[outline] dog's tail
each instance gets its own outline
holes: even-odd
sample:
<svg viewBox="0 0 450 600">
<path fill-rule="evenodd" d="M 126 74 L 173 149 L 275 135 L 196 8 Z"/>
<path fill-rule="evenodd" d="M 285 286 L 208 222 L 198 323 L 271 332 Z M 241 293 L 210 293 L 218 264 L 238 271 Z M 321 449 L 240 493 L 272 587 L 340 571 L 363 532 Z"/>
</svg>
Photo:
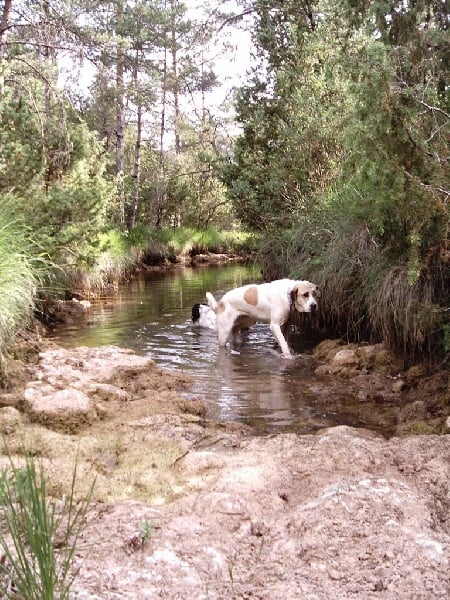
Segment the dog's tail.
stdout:
<svg viewBox="0 0 450 600">
<path fill-rule="evenodd" d="M 209 292 L 206 292 L 206 296 L 209 308 L 210 307 L 215 313 L 218 305 L 218 304 L 216 300 L 213 295 Z"/>
</svg>

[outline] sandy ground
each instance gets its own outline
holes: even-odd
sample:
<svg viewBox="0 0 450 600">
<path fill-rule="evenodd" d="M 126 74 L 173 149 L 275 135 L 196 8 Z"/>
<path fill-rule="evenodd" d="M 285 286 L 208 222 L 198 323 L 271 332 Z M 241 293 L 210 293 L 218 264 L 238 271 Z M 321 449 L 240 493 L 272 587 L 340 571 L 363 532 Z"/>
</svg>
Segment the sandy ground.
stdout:
<svg viewBox="0 0 450 600">
<path fill-rule="evenodd" d="M 256 438 L 248 428 L 234 423 L 218 425 L 209 421 L 202 400 L 187 400 L 179 393 L 189 388 L 188 378 L 161 371 L 151 360 L 114 347 L 99 349 L 48 349 L 29 370 L 28 383 L 1 396 L 0 422 L 10 450 L 20 458 L 24 443 L 41 459 L 51 496 L 58 499 L 67 491 L 77 457 L 77 494 L 82 497 L 95 477 L 94 493 L 74 562 L 79 572 L 72 591 L 72 599 L 129 599 L 204 600 L 245 599 L 278 600 L 380 599 L 405 600 L 448 598 L 450 594 L 450 444 L 449 435 L 420 435 L 383 439 L 366 431 L 337 426 L 314 435 L 283 434 Z M 325 370 L 337 377 L 336 364 L 322 348 Z M 353 360 L 340 366 L 348 370 Z"/>
</svg>

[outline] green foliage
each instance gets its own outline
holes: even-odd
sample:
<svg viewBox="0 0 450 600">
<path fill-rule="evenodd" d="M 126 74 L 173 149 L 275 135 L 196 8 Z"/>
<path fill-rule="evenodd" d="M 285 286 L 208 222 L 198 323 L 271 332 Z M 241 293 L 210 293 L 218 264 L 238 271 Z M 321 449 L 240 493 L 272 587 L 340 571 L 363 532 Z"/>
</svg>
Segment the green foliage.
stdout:
<svg viewBox="0 0 450 600">
<path fill-rule="evenodd" d="M 106 13 L 98 6 L 91 6 L 88 12 L 84 3 L 61 0 L 55 9 L 42 2 L 11 5 L 11 14 L 0 43 L 8 36 L 8 46 L 0 47 L 0 193 L 8 196 L 9 209 L 31 229 L 36 240 L 53 262 L 60 265 L 64 283 L 88 284 L 89 289 L 98 288 L 102 276 L 107 284 L 137 259 L 140 249 L 123 238 L 124 247 L 118 250 L 116 242 L 102 240 L 102 235 L 116 227 L 125 233 L 127 226 L 177 227 L 181 225 L 198 229 L 212 227 L 230 229 L 235 226 L 223 185 L 217 176 L 217 164 L 230 149 L 227 137 L 219 133 L 221 123 L 203 110 L 201 116 L 187 119 L 181 112 L 174 116 L 168 105 L 197 90 L 204 94 L 216 84 L 211 65 L 198 61 L 192 48 L 202 48 L 211 42 L 215 17 L 201 28 L 201 35 L 186 15 L 186 7 L 181 3 L 165 6 L 157 2 L 126 2 L 112 6 Z M 85 90 L 61 89 L 66 65 L 73 63 L 73 76 L 84 51 L 100 65 L 89 95 Z M 176 129 L 179 142 L 173 150 L 164 134 Z M 138 107 L 142 112 L 141 132 L 134 113 Z M 170 65 L 169 55 L 177 64 Z"/>
<path fill-rule="evenodd" d="M 274 90 L 257 78 L 253 85 L 240 91 L 237 104 L 238 116 L 243 125 L 244 134 L 237 140 L 234 161 L 223 172 L 236 213 L 246 225 L 267 232 L 274 228 L 289 228 L 297 214 L 305 212 L 312 197 L 333 183 L 337 175 L 337 166 L 342 154 L 342 132 L 348 82 L 343 75 L 334 44 L 335 34 L 324 26 L 312 28 L 311 23 L 299 23 L 294 45 L 290 48 L 288 58 L 284 57 L 285 47 L 278 61 L 273 56 L 277 48 L 270 47 L 270 52 L 276 67 L 272 75 Z M 289 14 L 285 20 L 280 17 L 282 32 L 294 16 Z M 296 15 L 298 9 L 303 13 L 303 8 L 290 5 Z M 269 42 L 273 33 L 262 36 Z M 287 6 L 277 8 L 283 15 Z"/>
<path fill-rule="evenodd" d="M 0 179 L 0 193 L 4 194 L 13 192 L 19 195 L 24 193 L 38 181 L 44 172 L 45 160 L 43 150 L 43 136 L 33 107 L 24 99 L 22 94 L 15 94 L 11 93 L 0 97 L 0 171 L 2 175 Z"/>
<path fill-rule="evenodd" d="M 407 4 L 396 2 L 388 7 L 383 1 L 363 5 L 349 1 L 283 2 L 255 2 L 258 15 L 255 37 L 266 67 L 256 71 L 253 83 L 240 91 L 237 108 L 244 132 L 237 142 L 234 160 L 223 172 L 233 204 L 244 223 L 265 233 L 262 259 L 267 277 L 291 275 L 315 279 L 324 288 L 323 303 L 326 325 L 338 335 L 382 339 L 407 353 L 442 349 L 448 305 L 449 264 L 448 243 L 449 218 L 447 193 L 445 187 L 448 146 L 444 132 L 449 121 L 443 83 L 446 77 L 443 39 L 449 23 L 433 2 Z"/>
<path fill-rule="evenodd" d="M 76 468 L 74 468 L 70 493 L 60 503 L 52 502 L 46 496 L 46 483 L 42 465 L 38 466 L 35 459 L 27 452 L 23 466 L 16 466 L 7 450 L 10 466 L 2 472 L 0 478 L 0 509 L 2 516 L 2 525 L 0 529 L 0 546 L 4 555 L 0 565 L 0 589 L 3 597 L 36 600 L 68 599 L 71 586 L 77 574 L 73 564 L 77 545 L 91 497 L 93 485 L 85 498 L 78 503 L 75 498 Z"/>
<path fill-rule="evenodd" d="M 252 233 L 239 231 L 219 231 L 214 229 L 200 230 L 185 227 L 181 227 L 176 229 L 148 230 L 149 241 L 157 241 L 172 249 L 175 255 L 188 254 L 197 254 L 203 252 L 217 252 L 232 251 L 236 252 L 256 250 L 259 245 L 259 237 Z"/>
<path fill-rule="evenodd" d="M 26 203 L 16 195 L 15 209 L 36 233 L 36 238 L 54 260 L 66 265 L 76 264 L 77 260 L 83 257 L 83 244 L 95 238 L 107 222 L 107 209 L 114 193 L 113 184 L 103 177 L 102 162 L 99 155 L 101 150 L 94 138 L 83 126 L 78 126 L 82 131 L 74 130 L 76 137 L 86 136 L 84 140 L 74 139 L 73 162 L 69 164 L 64 178 L 37 189 L 28 194 L 28 199 Z"/>
<path fill-rule="evenodd" d="M 142 258 L 142 249 L 137 245 L 125 234 L 117 230 L 112 229 L 96 235 L 92 239 L 83 240 L 77 244 L 75 259 L 70 268 L 65 269 L 60 283 L 67 289 L 73 291 L 77 290 L 82 294 L 95 296 L 107 290 L 115 289 L 137 265 Z"/>
<path fill-rule="evenodd" d="M 114 200 L 114 183 L 106 175 L 107 159 L 104 155 L 104 148 L 68 105 L 63 102 L 55 103 L 51 111 L 46 110 L 48 102 L 45 78 L 51 76 L 43 66 L 42 77 L 35 76 L 39 69 L 22 76 L 26 84 L 22 87 L 7 86 L 0 100 L 0 167 L 4 175 L 0 180 L 0 193 L 8 196 L 8 209 L 15 217 L 20 219 L 30 228 L 37 243 L 44 249 L 54 262 L 60 263 L 62 267 L 75 264 L 86 255 L 86 246 L 107 224 L 109 210 Z M 20 66 L 12 60 L 6 72 L 15 73 Z"/>
<path fill-rule="evenodd" d="M 162 159 L 157 152 L 149 152 L 148 147 L 142 150 L 141 178 L 142 182 L 139 191 L 139 202 L 137 218 L 137 225 L 141 224 L 158 227 L 192 227 L 198 229 L 205 229 L 212 227 L 227 229 L 235 226 L 235 218 L 231 210 L 231 204 L 226 195 L 225 186 L 218 176 L 226 142 L 217 132 L 218 124 L 212 120 L 203 122 L 200 128 L 183 121 L 180 127 L 183 139 L 181 153 L 177 155 L 171 150 L 164 151 Z M 131 201 L 136 180 L 131 175 L 125 178 L 127 202 L 126 213 L 130 214 L 132 210 Z M 131 133 L 127 143 L 127 155 L 131 155 L 133 136 Z M 164 160 L 163 173 L 158 161 Z"/>
</svg>

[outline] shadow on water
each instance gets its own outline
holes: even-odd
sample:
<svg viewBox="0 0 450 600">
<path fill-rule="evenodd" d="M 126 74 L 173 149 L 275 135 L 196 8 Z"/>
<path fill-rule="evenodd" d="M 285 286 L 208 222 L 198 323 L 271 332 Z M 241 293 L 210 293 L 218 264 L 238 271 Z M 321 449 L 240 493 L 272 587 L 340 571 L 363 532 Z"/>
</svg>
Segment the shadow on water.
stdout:
<svg viewBox="0 0 450 600">
<path fill-rule="evenodd" d="M 389 435 L 395 425 L 395 407 L 358 402 L 337 382 L 316 377 L 311 367 L 312 356 L 294 340 L 296 359 L 289 361 L 280 356 L 267 325 L 256 324 L 239 347 L 219 351 L 216 331 L 195 327 L 191 321 L 191 308 L 194 303 L 204 301 L 206 291 L 211 291 L 218 297 L 228 289 L 260 280 L 259 265 L 234 265 L 182 269 L 148 274 L 122 287 L 118 294 L 94 304 L 83 321 L 55 329 L 52 337 L 63 347 L 115 345 L 130 348 L 138 353 L 148 355 L 161 367 L 186 371 L 193 377 L 194 384 L 188 395 L 201 398 L 208 404 L 210 418 L 220 421 L 240 421 L 252 426 L 258 433 L 273 433 L 283 431 L 312 432 L 320 428 L 340 424 L 364 427 Z"/>
</svg>

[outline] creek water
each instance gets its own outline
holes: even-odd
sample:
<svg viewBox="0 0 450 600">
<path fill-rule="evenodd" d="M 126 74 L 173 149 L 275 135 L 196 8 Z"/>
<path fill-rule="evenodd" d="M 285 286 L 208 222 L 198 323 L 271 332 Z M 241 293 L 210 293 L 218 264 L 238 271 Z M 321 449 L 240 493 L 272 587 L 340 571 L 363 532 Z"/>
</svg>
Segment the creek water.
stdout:
<svg viewBox="0 0 450 600">
<path fill-rule="evenodd" d="M 191 319 L 192 304 L 204 301 L 206 291 L 211 291 L 218 299 L 226 290 L 261 279 L 258 265 L 229 264 L 225 266 L 174 269 L 168 272 L 153 272 L 137 278 L 125 285 L 113 296 L 95 302 L 84 317 L 74 324 L 58 327 L 51 333 L 54 340 L 63 347 L 115 345 L 132 349 L 138 353 L 150 356 L 158 365 L 166 369 L 184 371 L 192 377 L 193 385 L 187 396 L 200 398 L 207 403 L 209 418 L 219 421 L 239 421 L 251 426 L 260 434 L 294 431 L 301 433 L 312 432 L 320 428 L 341 424 L 364 427 L 389 435 L 395 420 L 394 408 L 375 404 L 358 402 L 338 383 L 314 375 L 308 350 L 293 338 L 292 344 L 296 354 L 294 360 L 282 359 L 267 325 L 258 323 L 252 328 L 240 347 L 219 351 L 216 332 L 193 325 Z"/>
</svg>

